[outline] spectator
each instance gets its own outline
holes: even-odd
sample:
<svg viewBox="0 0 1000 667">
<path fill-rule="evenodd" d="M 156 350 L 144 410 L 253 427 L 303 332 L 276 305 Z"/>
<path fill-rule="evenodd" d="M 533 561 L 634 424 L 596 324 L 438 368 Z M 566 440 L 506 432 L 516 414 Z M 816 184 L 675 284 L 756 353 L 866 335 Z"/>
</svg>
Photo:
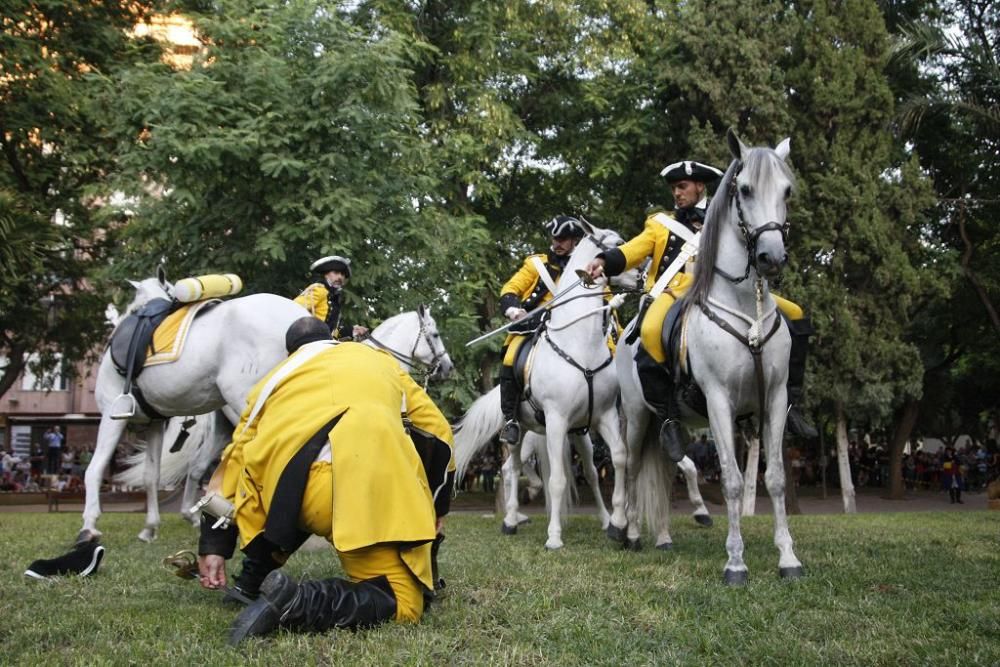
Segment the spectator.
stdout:
<svg viewBox="0 0 1000 667">
<path fill-rule="evenodd" d="M 73 449 L 66 447 L 61 456 L 61 464 L 60 473 L 64 475 L 69 475 L 73 474 L 74 468 L 76 461 L 76 453 Z"/>
<path fill-rule="evenodd" d="M 951 504 L 963 504 L 961 496 L 963 481 L 960 461 L 954 449 L 950 446 L 946 448 L 941 467 L 942 471 L 941 477 L 942 487 L 948 490 Z"/>
<path fill-rule="evenodd" d="M 61 457 L 64 440 L 60 427 L 57 425 L 48 429 L 43 436 L 43 441 L 47 449 L 47 472 L 50 474 L 58 474 L 61 466 Z"/>
</svg>

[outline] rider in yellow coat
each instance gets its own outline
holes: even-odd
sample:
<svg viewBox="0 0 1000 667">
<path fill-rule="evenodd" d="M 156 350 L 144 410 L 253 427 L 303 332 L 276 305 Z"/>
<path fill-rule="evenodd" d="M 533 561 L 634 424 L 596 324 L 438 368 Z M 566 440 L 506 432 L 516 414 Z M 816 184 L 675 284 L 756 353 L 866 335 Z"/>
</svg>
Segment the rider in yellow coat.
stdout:
<svg viewBox="0 0 1000 667">
<path fill-rule="evenodd" d="M 313 315 L 327 324 L 333 338 L 340 340 L 358 339 L 368 332 L 368 328 L 358 325 L 350 326 L 341 322 L 342 298 L 343 288 L 351 277 L 351 261 L 345 257 L 330 255 L 317 260 L 311 265 L 310 271 L 320 276 L 321 280 L 306 287 L 294 300 L 305 308 Z"/>
<path fill-rule="evenodd" d="M 684 296 L 692 282 L 692 275 L 682 271 L 671 279 L 662 293 L 650 304 L 641 321 L 640 339 L 642 343 L 636 358 L 638 372 L 646 400 L 654 407 L 663 423 L 660 434 L 660 443 L 674 461 L 681 461 L 686 450 L 686 435 L 678 421 L 679 409 L 673 396 L 672 379 L 663 366 L 668 356 L 663 347 L 661 330 L 668 311 L 675 301 Z M 649 215 L 641 233 L 616 249 L 600 253 L 586 269 L 594 278 L 601 275 L 614 276 L 623 271 L 637 267 L 650 256 L 652 260 L 645 285 L 646 292 L 650 291 L 665 270 L 681 252 L 684 241 L 676 234 L 671 233 L 665 223 L 666 213 L 660 212 Z M 700 231 L 707 211 L 707 185 L 722 177 L 723 173 L 715 167 L 693 161 L 683 161 L 666 166 L 661 172 L 670 184 L 675 204 L 675 212 L 671 217 L 693 233 Z M 789 402 L 793 407 L 788 416 L 788 424 L 793 433 L 806 437 L 816 437 L 816 432 L 794 408 L 794 402 L 801 400 L 806 348 L 812 329 L 801 308 L 794 303 L 772 293 L 778 308 L 785 316 L 792 334 L 792 349 L 789 374 Z"/>
<path fill-rule="evenodd" d="M 264 634 L 279 626 L 317 631 L 335 627 L 363 627 L 391 619 L 403 622 L 418 622 L 424 609 L 424 594 L 433 590 L 431 549 L 443 516 L 447 513 L 454 473 L 451 426 L 426 394 L 387 354 L 356 343 L 334 343 L 318 319 L 302 318 L 289 331 L 289 348 L 296 351 L 255 386 L 221 463 L 221 495 L 234 505 L 232 519 L 247 556 L 238 582 L 252 595 L 252 584 L 260 581 L 261 596 L 235 621 L 230 639 L 235 643 L 246 636 Z M 332 579 L 294 583 L 276 568 L 311 534 L 323 536 L 332 543 L 350 580 Z M 217 587 L 225 584 L 224 559 L 232 554 L 236 531 L 211 528 L 204 520 L 198 558 L 204 586 Z"/>
<path fill-rule="evenodd" d="M 500 310 L 511 322 L 518 322 L 525 318 L 528 312 L 551 300 L 553 296 L 550 286 L 555 286 L 577 244 L 585 234 L 584 226 L 575 217 L 560 215 L 544 224 L 552 240 L 549 253 L 532 255 L 525 259 L 521 267 L 501 288 Z M 507 443 L 517 443 L 521 436 L 521 430 L 516 418 L 517 408 L 520 396 L 513 369 L 513 365 L 518 349 L 526 338 L 526 334 L 535 330 L 539 324 L 541 318 L 533 317 L 512 327 L 502 350 L 503 362 L 500 374 L 501 409 L 505 418 L 505 424 L 500 434 L 500 441 Z"/>
</svg>

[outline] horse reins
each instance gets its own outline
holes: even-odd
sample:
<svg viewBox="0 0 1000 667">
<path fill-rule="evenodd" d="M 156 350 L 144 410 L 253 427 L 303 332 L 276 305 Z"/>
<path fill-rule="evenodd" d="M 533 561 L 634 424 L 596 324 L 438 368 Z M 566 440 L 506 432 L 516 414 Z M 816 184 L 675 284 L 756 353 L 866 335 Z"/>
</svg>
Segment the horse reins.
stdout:
<svg viewBox="0 0 1000 667">
<path fill-rule="evenodd" d="M 425 378 L 423 383 L 425 390 L 430 378 L 440 369 L 441 361 L 447 352 L 436 352 L 424 320 L 418 314 L 418 320 L 420 324 L 420 328 L 408 355 L 399 352 L 378 340 L 370 333 L 365 336 L 373 345 L 386 352 L 400 362 L 413 368 L 415 373 L 420 373 Z M 424 339 L 433 355 L 429 363 L 416 358 L 416 351 L 422 338 Z"/>
</svg>

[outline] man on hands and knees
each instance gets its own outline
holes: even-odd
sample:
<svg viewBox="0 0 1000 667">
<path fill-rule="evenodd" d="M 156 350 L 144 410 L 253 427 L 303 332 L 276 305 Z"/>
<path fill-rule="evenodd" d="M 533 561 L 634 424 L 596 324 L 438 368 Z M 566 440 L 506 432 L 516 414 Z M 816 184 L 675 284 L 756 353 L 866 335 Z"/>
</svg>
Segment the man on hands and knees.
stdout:
<svg viewBox="0 0 1000 667">
<path fill-rule="evenodd" d="M 249 596 L 260 596 L 237 617 L 230 631 L 231 644 L 281 628 L 317 632 L 333 628 L 364 628 L 387 621 L 418 622 L 434 586 L 432 548 L 439 534 L 442 518 L 448 511 L 454 472 L 451 430 L 445 418 L 423 390 L 387 354 L 356 343 L 334 343 L 321 320 L 304 317 L 293 324 L 285 338 L 291 356 L 255 386 L 210 486 L 203 516 L 199 552 L 200 584 L 209 589 L 226 585 L 225 560 L 233 555 L 238 536 L 246 557 L 236 585 Z M 321 535 L 332 543 L 347 577 L 295 582 L 278 569 L 310 534 Z"/>
</svg>

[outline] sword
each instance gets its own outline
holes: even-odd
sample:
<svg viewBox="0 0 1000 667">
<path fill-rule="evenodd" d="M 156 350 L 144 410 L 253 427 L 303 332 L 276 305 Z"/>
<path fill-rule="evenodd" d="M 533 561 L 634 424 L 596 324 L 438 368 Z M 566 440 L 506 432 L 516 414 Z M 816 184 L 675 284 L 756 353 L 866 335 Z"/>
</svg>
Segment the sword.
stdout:
<svg viewBox="0 0 1000 667">
<path fill-rule="evenodd" d="M 162 566 L 182 579 L 198 579 L 197 564 L 197 558 L 191 550 L 183 550 L 162 559 Z M 234 587 L 224 585 L 216 589 L 226 595 L 246 605 L 250 605 L 254 601 Z"/>
<path fill-rule="evenodd" d="M 595 282 L 584 270 L 577 270 L 578 279 L 561 291 L 550 300 L 542 304 L 530 311 L 522 318 L 508 323 L 500 327 L 467 342 L 464 347 L 470 347 L 507 330 L 515 325 L 519 322 L 551 308 L 555 306 L 558 299 L 577 286 L 583 284 L 588 287 L 594 286 Z"/>
</svg>

